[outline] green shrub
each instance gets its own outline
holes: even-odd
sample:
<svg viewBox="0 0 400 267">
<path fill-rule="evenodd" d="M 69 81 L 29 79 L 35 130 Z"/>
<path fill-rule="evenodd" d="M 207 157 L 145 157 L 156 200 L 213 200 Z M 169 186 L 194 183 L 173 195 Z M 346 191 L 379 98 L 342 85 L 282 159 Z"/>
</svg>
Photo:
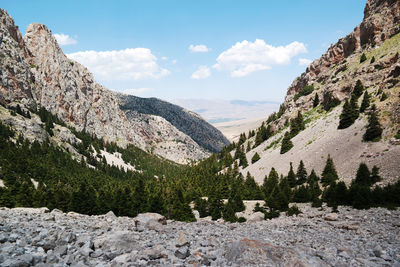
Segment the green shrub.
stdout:
<svg viewBox="0 0 400 267">
<path fill-rule="evenodd" d="M 316 207 L 317 208 L 322 207 L 322 203 L 323 203 L 322 199 L 318 198 L 315 198 L 312 202 L 312 207 Z"/>
<path fill-rule="evenodd" d="M 264 216 L 264 218 L 265 220 L 270 219 L 276 218 L 280 216 L 280 212 L 276 210 L 271 211 L 267 212 L 266 212 Z"/>
<path fill-rule="evenodd" d="M 260 158 L 259 154 L 256 152 L 253 156 L 251 160 L 252 164 L 253 164 L 259 160 Z"/>
<path fill-rule="evenodd" d="M 305 96 L 310 94 L 315 90 L 313 85 L 308 85 L 306 86 L 298 93 L 294 96 L 294 101 L 297 101 L 301 96 Z"/>
<path fill-rule="evenodd" d="M 246 222 L 247 221 L 246 218 L 242 217 L 239 217 L 237 221 L 237 222 L 242 223 Z"/>
<path fill-rule="evenodd" d="M 286 213 L 287 216 L 291 216 L 300 214 L 301 213 L 302 213 L 299 208 L 295 205 L 291 206 L 293 207 L 290 207 Z"/>
<path fill-rule="evenodd" d="M 373 56 L 370 61 L 371 64 L 375 62 L 375 57 Z"/>
<path fill-rule="evenodd" d="M 384 92 L 383 92 L 381 97 L 380 100 L 381 101 L 385 101 L 388 97 L 386 93 Z"/>
<path fill-rule="evenodd" d="M 365 54 L 366 53 L 363 53 L 360 58 L 360 63 L 362 63 L 367 60 L 367 58 Z"/>
</svg>

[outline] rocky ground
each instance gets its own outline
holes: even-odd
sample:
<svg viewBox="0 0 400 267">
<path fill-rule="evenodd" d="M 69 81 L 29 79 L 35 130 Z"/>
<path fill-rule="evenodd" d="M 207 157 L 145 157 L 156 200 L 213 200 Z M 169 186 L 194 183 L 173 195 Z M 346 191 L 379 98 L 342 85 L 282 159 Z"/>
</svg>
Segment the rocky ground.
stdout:
<svg viewBox="0 0 400 267">
<path fill-rule="evenodd" d="M 339 207 L 339 214 L 332 214 L 328 208 L 320 210 L 305 205 L 300 207 L 304 213 L 296 217 L 288 217 L 283 215 L 277 219 L 240 224 L 228 224 L 203 221 L 195 223 L 168 221 L 159 214 L 142 214 L 135 218 L 116 217 L 111 213 L 99 216 L 89 216 L 72 213 L 65 214 L 57 210 L 17 208 L 18 209 L 0 209 L 0 266 L 145 266 L 149 265 L 164 266 L 322 266 L 400 266 L 400 210 L 392 211 L 384 209 L 356 210 Z"/>
</svg>

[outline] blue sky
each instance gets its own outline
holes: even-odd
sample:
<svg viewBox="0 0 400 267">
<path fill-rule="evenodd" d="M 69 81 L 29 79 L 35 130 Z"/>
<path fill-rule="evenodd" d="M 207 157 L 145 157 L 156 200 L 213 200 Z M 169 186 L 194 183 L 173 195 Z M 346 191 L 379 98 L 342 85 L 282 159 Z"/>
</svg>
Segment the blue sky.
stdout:
<svg viewBox="0 0 400 267">
<path fill-rule="evenodd" d="M 165 0 L 155 1 L 44 1 L 11 0 L 2 2 L 0 7 L 6 9 L 24 34 L 29 23 L 38 22 L 47 25 L 58 37 L 65 53 L 89 67 L 99 82 L 112 90 L 123 91 L 145 97 L 153 96 L 168 100 L 191 98 L 220 99 L 266 100 L 281 101 L 292 81 L 306 69 L 307 60 L 313 60 L 321 56 L 331 44 L 352 31 L 361 21 L 366 0 L 349 0 L 323 1 L 318 0 L 244 1 L 225 0 L 213 1 L 169 1 Z M 304 65 L 298 63 L 301 58 Z M 68 35 L 63 38 L 60 34 Z M 188 49 L 192 45 L 195 49 Z"/>
</svg>

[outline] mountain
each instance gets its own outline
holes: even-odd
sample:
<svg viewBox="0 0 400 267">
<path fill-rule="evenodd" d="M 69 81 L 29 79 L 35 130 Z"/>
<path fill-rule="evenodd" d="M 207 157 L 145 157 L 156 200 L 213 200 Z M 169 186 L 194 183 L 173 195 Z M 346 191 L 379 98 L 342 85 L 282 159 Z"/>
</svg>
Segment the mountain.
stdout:
<svg viewBox="0 0 400 267">
<path fill-rule="evenodd" d="M 181 107 L 156 98 L 142 98 L 130 95 L 118 94 L 118 96 L 121 101 L 121 108 L 125 113 L 128 119 L 138 113 L 159 116 L 168 121 L 179 130 L 192 138 L 197 144 L 211 152 L 219 152 L 224 146 L 229 145 L 229 142 L 222 133 L 204 120 L 197 114 Z"/>
<path fill-rule="evenodd" d="M 5 10 L 0 10 L 0 20 L 1 41 L 0 52 L 1 64 L 0 101 L 5 104 L 14 105 L 18 104 L 23 107 L 35 109 L 43 107 L 77 130 L 88 132 L 106 140 L 115 142 L 124 147 L 131 144 L 171 160 L 181 163 L 204 158 L 211 152 L 219 151 L 228 142 L 221 133 L 195 114 L 176 107 L 169 106 L 175 112 L 177 116 L 172 116 L 160 109 L 152 113 L 147 111 L 143 113 L 130 105 L 131 112 L 120 109 L 130 103 L 121 103 L 121 99 L 132 99 L 132 97 L 120 95 L 110 91 L 96 82 L 92 74 L 84 66 L 66 57 L 49 29 L 44 25 L 35 23 L 28 26 L 25 36 L 23 37 L 12 19 Z M 182 126 L 175 118 L 184 118 L 191 123 L 189 127 Z M 153 100 L 141 100 L 147 103 L 153 103 Z M 164 106 L 168 106 L 164 101 Z"/>
<path fill-rule="evenodd" d="M 400 73 L 400 2 L 395 0 L 367 0 L 363 21 L 351 33 L 334 44 L 321 57 L 310 64 L 302 75 L 293 81 L 288 90 L 279 112 L 272 115 L 264 124 L 271 131 L 259 146 L 254 146 L 257 137 L 250 137 L 243 144 L 245 148 L 250 144 L 252 148 L 246 155 L 249 163 L 257 152 L 261 159 L 241 170 L 244 176 L 248 171 L 261 184 L 266 173 L 273 167 L 280 173 L 287 175 L 291 161 L 296 167 L 302 159 L 308 171 L 314 170 L 320 174 L 329 154 L 334 160 L 340 177 L 348 183 L 362 161 L 371 168 L 375 165 L 379 167 L 385 183 L 400 180 L 400 139 L 400 101 L 399 97 L 400 89 L 399 77 Z M 350 100 L 358 89 L 369 95 L 371 104 L 367 110 L 356 114 L 357 118 L 351 126 L 338 130 L 344 103 Z M 372 105 L 376 105 L 376 114 L 383 130 L 382 138 L 376 142 L 365 142 L 363 138 L 372 110 Z M 293 147 L 288 152 L 281 154 L 282 140 L 286 132 L 290 132 L 290 137 Z M 295 119 L 301 113 L 304 121 L 304 129 L 300 129 L 293 134 L 292 129 L 295 125 Z M 359 108 L 362 104 L 363 95 L 356 95 L 354 102 Z M 320 101 L 314 108 L 314 100 L 317 94 Z"/>
</svg>

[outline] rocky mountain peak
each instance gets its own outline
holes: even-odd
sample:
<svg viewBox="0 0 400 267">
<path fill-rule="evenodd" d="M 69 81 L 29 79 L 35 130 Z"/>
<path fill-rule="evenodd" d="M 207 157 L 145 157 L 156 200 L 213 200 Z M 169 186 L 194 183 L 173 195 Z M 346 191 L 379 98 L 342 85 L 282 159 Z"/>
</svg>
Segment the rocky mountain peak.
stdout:
<svg viewBox="0 0 400 267">
<path fill-rule="evenodd" d="M 0 10 L 0 68 L 0 102 L 7 104 L 20 105 L 33 108 L 43 107 L 79 131 L 85 131 L 105 140 L 114 142 L 123 147 L 128 144 L 132 144 L 140 148 L 180 163 L 201 159 L 207 156 L 209 147 L 204 146 L 194 141 L 194 131 L 183 132 L 165 118 L 164 114 L 141 113 L 133 110 L 126 113 L 121 109 L 121 100 L 116 93 L 109 90 L 96 82 L 91 72 L 81 64 L 68 58 L 63 52 L 49 28 L 42 24 L 35 23 L 28 26 L 25 36 L 23 37 L 12 19 L 5 10 Z M 189 118 L 193 123 L 194 128 L 206 127 L 201 130 L 210 139 L 205 142 L 218 144 L 215 150 L 220 150 L 227 141 L 220 132 L 192 114 L 188 114 L 194 119 Z"/>
<path fill-rule="evenodd" d="M 315 82 L 320 83 L 327 79 L 328 70 L 340 63 L 350 56 L 365 49 L 381 45 L 388 39 L 400 32 L 400 1 L 394 0 L 368 0 L 365 7 L 363 21 L 348 35 L 338 40 L 337 44 L 332 44 L 325 54 L 310 64 L 304 73 L 292 83 L 288 90 L 285 102 L 290 101 L 296 93 L 300 92 L 305 86 Z M 346 96 L 334 91 L 334 96 L 340 100 Z"/>
<path fill-rule="evenodd" d="M 19 31 L 17 26 L 15 26 L 14 21 L 5 10 L 0 9 L 0 90 L 0 102 L 8 102 L 11 100 L 17 100 L 28 104 L 32 98 L 32 84 L 34 83 L 34 79 L 29 70 L 29 64 L 24 59 L 30 55 L 29 50 L 26 49 L 23 39 Z"/>
</svg>

